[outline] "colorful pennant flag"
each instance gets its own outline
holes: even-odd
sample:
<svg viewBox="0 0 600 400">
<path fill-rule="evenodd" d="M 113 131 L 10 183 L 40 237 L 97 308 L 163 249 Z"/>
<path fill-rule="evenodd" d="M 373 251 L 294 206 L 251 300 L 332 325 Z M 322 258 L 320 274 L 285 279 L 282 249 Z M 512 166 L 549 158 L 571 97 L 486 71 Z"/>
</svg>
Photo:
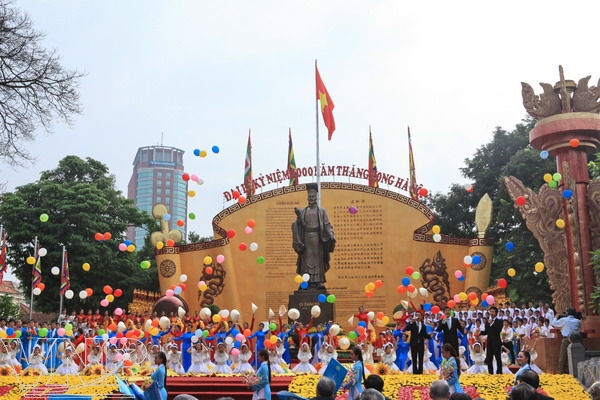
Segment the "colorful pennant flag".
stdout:
<svg viewBox="0 0 600 400">
<path fill-rule="evenodd" d="M 368 162 L 369 182 L 369 187 L 378 187 L 377 172 L 377 165 L 375 157 L 371 131 L 369 128 L 369 158 Z"/>
<path fill-rule="evenodd" d="M 39 253 L 40 247 L 39 242 L 38 245 L 35 257 L 36 257 L 36 259 L 33 270 L 32 275 L 32 288 L 34 288 L 40 283 L 42 278 L 41 271 L 41 258 Z"/>
<path fill-rule="evenodd" d="M 317 67 L 315 63 L 316 83 L 316 97 L 320 104 L 324 123 L 328 130 L 328 140 L 332 140 L 332 135 L 335 130 L 335 123 L 333 115 L 334 104 L 320 76 L 320 75 Z"/>
<path fill-rule="evenodd" d="M 292 141 L 291 132 L 291 128 L 289 128 L 289 135 L 288 158 L 288 162 L 287 169 L 290 176 L 289 181 L 289 186 L 294 186 L 299 184 L 299 180 L 296 174 L 296 169 L 297 169 L 296 165 L 295 158 Z"/>
<path fill-rule="evenodd" d="M 251 144 L 251 140 L 250 129 L 249 131 L 246 155 L 245 161 L 244 174 L 244 184 L 247 196 L 249 197 L 254 194 L 254 189 L 252 175 L 252 167 Z"/>
<path fill-rule="evenodd" d="M 62 295 L 70 288 L 70 279 L 69 272 L 68 255 L 66 249 L 64 252 L 64 259 L 62 267 L 62 271 L 60 289 L 59 294 Z"/>
<path fill-rule="evenodd" d="M 416 180 L 416 176 L 414 160 L 412 147 L 411 138 L 410 127 L 408 127 L 408 134 L 409 156 L 409 191 L 410 195 L 413 200 L 418 200 L 418 188 Z"/>
<path fill-rule="evenodd" d="M 7 234 L 5 229 L 2 234 L 2 240 L 0 248 L 0 285 L 3 281 L 3 277 L 6 272 L 7 272 L 8 265 L 8 261 L 6 256 L 7 250 L 6 240 Z"/>
</svg>

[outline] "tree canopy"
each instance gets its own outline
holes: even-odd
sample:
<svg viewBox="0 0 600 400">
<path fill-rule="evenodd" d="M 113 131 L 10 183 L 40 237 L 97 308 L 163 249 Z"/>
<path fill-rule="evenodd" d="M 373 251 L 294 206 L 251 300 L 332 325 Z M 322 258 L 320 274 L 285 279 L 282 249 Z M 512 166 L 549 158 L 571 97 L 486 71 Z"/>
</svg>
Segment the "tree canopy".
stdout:
<svg viewBox="0 0 600 400">
<path fill-rule="evenodd" d="M 461 172 L 464 177 L 470 179 L 473 185 L 473 192 L 467 192 L 463 186 L 454 184 L 448 194 L 436 194 L 425 202 L 436 214 L 436 221 L 444 234 L 463 237 L 476 237 L 475 216 L 475 209 L 482 196 L 487 193 L 493 201 L 493 211 L 492 222 L 485 236 L 495 239 L 497 244 L 493 254 L 490 286 L 494 286 L 497 279 L 502 277 L 508 280 L 507 294 L 513 301 L 552 301 L 546 273 L 536 273 L 534 269 L 535 263 L 543 260 L 543 254 L 537 241 L 526 227 L 521 215 L 510 198 L 502 181 L 503 177 L 512 175 L 518 178 L 527 186 L 535 190 L 544 183 L 542 177 L 545 173 L 555 171 L 556 167 L 554 160 L 541 158 L 538 151 L 529 146 L 528 136 L 535 123 L 532 119 L 528 119 L 517 125 L 513 131 L 506 131 L 499 127 L 495 130 L 491 141 L 477 149 L 472 158 L 466 159 Z M 509 277 L 506 272 L 510 268 L 516 269 L 515 277 Z M 508 242 L 514 243 L 514 250 L 510 251 L 505 247 Z"/>
<path fill-rule="evenodd" d="M 82 109 L 79 100 L 78 84 L 80 79 L 84 74 L 75 70 L 66 70 L 60 62 L 60 57 L 54 50 L 49 51 L 42 47 L 41 43 L 45 35 L 34 28 L 30 17 L 13 6 L 11 0 L 0 0 L 0 159 L 12 165 L 20 165 L 33 159 L 23 147 L 21 143 L 34 140 L 36 128 L 41 128 L 50 133 L 56 120 L 72 124 L 72 115 L 81 113 Z"/>
<path fill-rule="evenodd" d="M 114 176 L 110 175 L 107 167 L 98 161 L 88 158 L 84 160 L 75 156 L 68 156 L 60 161 L 56 169 L 43 172 L 37 182 L 18 187 L 14 192 L 4 194 L 0 207 L 0 219 L 8 233 L 8 258 L 15 273 L 27 294 L 31 288 L 33 267 L 24 261 L 34 254 L 33 242 L 36 236 L 42 248 L 47 249 L 47 255 L 41 258 L 42 278 L 45 288 L 39 296 L 35 296 L 35 311 L 58 312 L 60 277 L 51 273 L 52 267 L 62 267 L 62 245 L 67 249 L 71 287 L 75 294 L 72 300 L 65 300 L 65 308 L 100 308 L 99 303 L 105 296 L 102 289 L 107 285 L 114 289 L 120 288 L 124 294 L 110 305 L 111 310 L 116 307 L 126 308 L 133 296 L 133 288 L 157 291 L 158 287 L 156 268 L 141 270 L 139 263 L 144 259 L 152 261 L 150 247 L 136 253 L 119 251 L 118 245 L 126 240 L 125 234 L 128 226 L 140 226 L 155 230 L 157 225 L 150 215 L 137 209 L 131 200 L 124 198 L 120 191 L 116 190 Z M 113 236 L 110 240 L 96 241 L 95 233 L 108 233 Z M 93 295 L 84 299 L 79 299 L 79 292 L 88 288 L 93 289 Z M 83 263 L 90 263 L 90 270 L 85 272 L 82 268 Z M 39 217 L 45 213 L 48 217 L 46 223 Z"/>
</svg>

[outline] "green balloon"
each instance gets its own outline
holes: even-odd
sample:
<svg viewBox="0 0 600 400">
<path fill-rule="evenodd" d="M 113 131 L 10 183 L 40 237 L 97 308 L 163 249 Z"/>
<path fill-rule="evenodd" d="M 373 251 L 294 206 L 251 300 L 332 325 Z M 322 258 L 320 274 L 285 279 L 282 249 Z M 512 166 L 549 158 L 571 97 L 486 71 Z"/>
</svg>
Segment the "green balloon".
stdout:
<svg viewBox="0 0 600 400">
<path fill-rule="evenodd" d="M 209 331 L 207 330 L 203 330 L 202 335 L 203 338 L 205 338 L 209 336 Z"/>
<path fill-rule="evenodd" d="M 265 260 L 266 259 L 262 256 L 258 256 L 256 260 L 257 264 L 264 264 Z"/>
<path fill-rule="evenodd" d="M 417 280 L 421 278 L 421 274 L 417 271 L 416 271 L 414 272 L 413 272 L 411 276 L 413 280 L 414 279 Z"/>
<path fill-rule="evenodd" d="M 277 324 L 276 324 L 272 322 L 272 323 L 269 324 L 269 328 L 271 331 L 275 331 L 277 328 Z"/>
<path fill-rule="evenodd" d="M 348 334 L 348 338 L 352 340 L 356 339 L 358 336 L 358 334 L 354 331 L 350 331 Z"/>
<path fill-rule="evenodd" d="M 328 295 L 326 299 L 328 303 L 334 303 L 336 300 L 336 296 L 332 294 Z"/>
<path fill-rule="evenodd" d="M 188 216 L 189 216 L 189 219 L 194 220 L 196 217 L 195 213 L 190 212 Z"/>
<path fill-rule="evenodd" d="M 46 214 L 44 213 L 40 215 L 40 218 L 39 216 L 41 222 L 47 222 L 49 218 L 50 217 Z"/>
<path fill-rule="evenodd" d="M 558 182 L 559 181 L 562 179 L 562 175 L 558 172 L 553 174 L 553 180 Z"/>
<path fill-rule="evenodd" d="M 548 182 L 548 186 L 551 188 L 557 188 L 557 181 L 553 181 L 555 180 Z"/>
<path fill-rule="evenodd" d="M 98 335 L 101 336 L 105 334 L 106 333 L 104 329 L 99 329 L 98 331 Z"/>
<path fill-rule="evenodd" d="M 71 323 L 67 323 L 64 328 L 66 332 L 67 331 L 72 331 L 73 329 L 73 325 Z"/>
<path fill-rule="evenodd" d="M 46 328 L 41 328 L 39 331 L 39 336 L 42 337 L 46 337 L 48 333 L 48 329 Z"/>
</svg>

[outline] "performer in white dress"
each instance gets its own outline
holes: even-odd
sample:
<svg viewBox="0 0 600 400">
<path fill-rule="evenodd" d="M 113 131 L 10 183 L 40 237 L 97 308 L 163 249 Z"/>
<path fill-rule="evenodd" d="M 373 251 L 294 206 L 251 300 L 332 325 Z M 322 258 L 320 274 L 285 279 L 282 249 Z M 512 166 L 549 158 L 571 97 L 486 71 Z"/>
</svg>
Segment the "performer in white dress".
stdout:
<svg viewBox="0 0 600 400">
<path fill-rule="evenodd" d="M 277 340 L 276 349 L 275 347 L 278 356 L 277 363 L 284 371 L 289 370 L 289 366 L 284 359 L 283 356 L 285 354 L 286 350 L 281 338 L 278 337 Z"/>
<path fill-rule="evenodd" d="M 44 364 L 45 358 L 41 351 L 41 347 L 39 345 L 35 345 L 33 354 L 30 356 L 28 361 L 29 365 L 26 370 L 30 370 L 35 369 L 40 371 L 43 375 L 47 375 L 48 373 L 47 367 Z"/>
<path fill-rule="evenodd" d="M 374 349 L 371 343 L 369 342 L 362 342 L 360 346 L 362 351 L 363 357 L 363 364 L 372 364 L 374 363 L 373 354 Z"/>
<path fill-rule="evenodd" d="M 0 343 L 0 367 L 8 366 L 12 366 L 11 359 L 11 354 L 9 348 L 5 343 L 6 342 L 2 341 Z"/>
<path fill-rule="evenodd" d="M 333 346 L 328 343 L 324 343 L 320 350 L 320 357 L 322 365 L 318 372 L 321 375 L 323 375 L 328 365 L 332 359 L 337 359 L 337 352 Z"/>
<path fill-rule="evenodd" d="M 485 361 L 486 359 L 486 352 L 482 348 L 481 344 L 478 341 L 471 346 L 470 351 L 470 355 L 472 360 L 474 364 L 467 370 L 467 373 L 472 374 L 487 374 L 488 372 L 487 366 Z"/>
<path fill-rule="evenodd" d="M 538 357 L 537 350 L 536 352 L 534 348 L 530 348 L 532 349 L 528 350 L 530 354 L 530 368 L 536 372 L 539 375 L 543 374 L 543 372 L 538 366 L 534 364 L 535 359 Z M 526 348 L 528 347 L 527 345 Z"/>
<path fill-rule="evenodd" d="M 300 363 L 293 368 L 292 371 L 297 374 L 300 373 L 311 373 L 316 374 L 317 372 L 315 368 L 309 362 L 312 356 L 308 343 L 303 343 L 300 348 L 297 357 L 299 359 Z"/>
<path fill-rule="evenodd" d="M 118 363 L 116 359 L 118 352 L 116 347 L 113 343 L 108 346 L 108 350 L 106 354 L 106 371 L 110 372 L 115 370 L 117 367 Z"/>
<path fill-rule="evenodd" d="M 19 353 L 19 347 L 18 338 L 17 340 L 13 340 L 10 344 L 10 348 L 9 349 L 11 357 L 10 361 L 13 366 L 18 367 L 16 366 L 21 367 L 21 363 L 20 362 L 17 358 L 17 354 Z"/>
<path fill-rule="evenodd" d="M 228 364 L 229 355 L 227 354 L 225 345 L 223 342 L 219 342 L 216 350 L 214 355 L 215 371 L 216 373 L 225 374 L 229 374 L 233 373 L 232 369 Z"/>
<path fill-rule="evenodd" d="M 254 371 L 249 361 L 252 357 L 252 352 L 248 348 L 247 343 L 242 343 L 240 347 L 240 352 L 238 356 L 239 363 L 234 370 L 233 373 L 242 373 L 240 374 L 249 373 L 253 373 Z"/>
<path fill-rule="evenodd" d="M 95 365 L 100 365 L 102 362 L 102 353 L 99 345 L 94 345 L 91 350 L 90 354 L 88 356 L 88 362 L 87 366 L 88 368 Z"/>
<path fill-rule="evenodd" d="M 208 367 L 205 363 L 206 358 L 203 354 L 202 349 L 203 351 L 203 346 L 201 343 L 197 343 L 195 346 L 191 347 L 186 351 L 191 354 L 192 363 L 187 371 L 188 373 L 203 374 L 209 374 L 211 373 Z"/>
<path fill-rule="evenodd" d="M 465 354 L 466 350 L 465 346 L 459 346 L 459 351 L 460 367 L 461 371 L 466 372 L 469 367 L 466 361 L 466 357 Z"/>
<path fill-rule="evenodd" d="M 64 348 L 64 354 L 60 357 L 62 361 L 61 365 L 56 369 L 56 373 L 62 375 L 77 375 L 79 372 L 79 367 L 75 362 L 73 358 L 73 348 L 69 345 Z"/>
<path fill-rule="evenodd" d="M 283 369 L 278 363 L 279 356 L 276 349 L 272 348 L 268 350 L 269 358 L 269 363 L 272 375 L 273 373 L 282 374 L 286 372 Z"/>
<path fill-rule="evenodd" d="M 185 372 L 182 365 L 182 355 L 178 348 L 176 344 L 171 344 L 169 353 L 167 355 L 167 362 L 168 368 L 178 374 L 183 375 Z"/>
<path fill-rule="evenodd" d="M 388 366 L 390 370 L 400 371 L 398 367 L 395 363 L 396 359 L 396 353 L 393 342 L 389 342 L 383 345 L 383 352 L 381 358 L 382 362 Z"/>
<path fill-rule="evenodd" d="M 502 352 L 501 356 L 502 364 L 502 373 L 511 375 L 513 374 L 508 367 L 509 364 L 510 366 L 510 352 L 507 347 L 502 346 Z M 496 368 L 497 368 L 494 364 L 494 371 L 496 374 Z"/>
<path fill-rule="evenodd" d="M 423 372 L 426 373 L 437 373 L 438 369 L 435 364 L 431 360 L 431 355 L 432 355 L 427 346 L 425 348 L 423 361 Z"/>
</svg>

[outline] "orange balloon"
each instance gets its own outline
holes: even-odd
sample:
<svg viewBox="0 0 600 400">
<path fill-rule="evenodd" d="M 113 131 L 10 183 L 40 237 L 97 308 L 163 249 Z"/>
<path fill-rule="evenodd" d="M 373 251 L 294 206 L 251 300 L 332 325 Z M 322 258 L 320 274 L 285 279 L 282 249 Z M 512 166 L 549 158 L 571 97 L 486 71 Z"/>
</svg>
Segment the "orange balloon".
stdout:
<svg viewBox="0 0 600 400">
<path fill-rule="evenodd" d="M 481 296 L 482 301 L 483 300 L 487 299 L 488 295 L 489 294 L 484 292 Z"/>
<path fill-rule="evenodd" d="M 372 292 L 368 292 L 367 294 L 366 292 L 366 297 L 368 298 L 372 298 L 374 295 L 374 293 Z"/>
<path fill-rule="evenodd" d="M 36 287 L 40 289 L 40 291 L 43 291 L 45 288 L 45 284 L 41 282 L 37 284 Z"/>
<path fill-rule="evenodd" d="M 477 299 L 477 294 L 475 292 L 470 292 L 468 295 L 468 299 L 471 301 L 475 301 L 473 300 Z"/>
<path fill-rule="evenodd" d="M 116 331 L 117 330 L 117 326 L 114 322 L 112 323 L 108 326 L 108 329 L 112 331 Z"/>
<path fill-rule="evenodd" d="M 406 287 L 402 285 L 398 285 L 400 286 L 397 286 L 397 290 L 398 294 L 404 294 L 406 291 Z"/>
<path fill-rule="evenodd" d="M 95 240 L 99 241 L 102 240 L 103 240 L 103 235 L 101 233 L 97 232 L 94 236 Z"/>
<path fill-rule="evenodd" d="M 173 239 L 169 239 L 166 241 L 166 245 L 169 247 L 173 247 L 175 244 L 175 243 Z"/>
<path fill-rule="evenodd" d="M 454 308 L 456 306 L 456 302 L 453 300 L 448 300 L 447 305 L 450 308 Z"/>
<path fill-rule="evenodd" d="M 213 268 L 211 267 L 206 267 L 205 270 L 206 274 L 211 275 L 213 272 Z"/>
<path fill-rule="evenodd" d="M 93 289 L 89 288 L 86 288 L 85 291 L 88 297 L 92 296 L 93 294 Z"/>
<path fill-rule="evenodd" d="M 360 335 L 364 334 L 365 330 L 365 328 L 361 326 L 358 326 L 356 329 L 356 330 Z"/>
<path fill-rule="evenodd" d="M 103 292 L 108 295 L 108 294 L 112 294 L 113 290 L 109 285 L 105 285 L 103 288 Z"/>
<path fill-rule="evenodd" d="M 251 228 L 254 228 L 256 223 L 254 219 L 249 219 L 247 223 L 247 226 Z"/>
<path fill-rule="evenodd" d="M 244 337 L 249 337 L 252 333 L 249 329 L 245 329 L 243 332 Z"/>
<path fill-rule="evenodd" d="M 106 241 L 110 240 L 112 237 L 111 233 L 110 232 L 106 232 L 105 234 L 104 232 L 103 239 Z"/>
<path fill-rule="evenodd" d="M 159 323 L 159 320 L 157 319 L 153 319 L 151 325 L 154 327 L 158 327 Z"/>
<path fill-rule="evenodd" d="M 376 288 L 378 288 L 382 287 L 383 283 L 381 280 L 377 280 L 373 283 L 375 283 Z"/>
<path fill-rule="evenodd" d="M 377 315 L 377 319 L 381 320 L 384 316 L 384 313 L 382 312 L 377 312 L 376 317 Z"/>
<path fill-rule="evenodd" d="M 416 289 L 416 288 L 413 284 L 409 284 L 407 287 L 407 290 L 411 293 L 413 293 Z"/>
</svg>

